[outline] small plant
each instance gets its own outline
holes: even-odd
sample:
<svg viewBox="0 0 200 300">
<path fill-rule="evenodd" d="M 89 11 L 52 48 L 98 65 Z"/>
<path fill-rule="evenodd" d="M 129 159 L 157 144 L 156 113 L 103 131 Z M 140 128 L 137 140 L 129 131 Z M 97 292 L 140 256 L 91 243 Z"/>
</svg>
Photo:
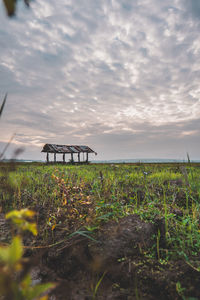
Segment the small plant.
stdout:
<svg viewBox="0 0 200 300">
<path fill-rule="evenodd" d="M 97 282 L 95 286 L 93 287 L 92 288 L 93 294 L 92 299 L 95 300 L 96 298 L 97 293 L 100 285 L 103 279 L 107 272 L 105 271 L 98 281 Z"/>
<path fill-rule="evenodd" d="M 156 243 L 157 253 L 158 260 L 160 260 L 160 249 L 159 245 L 160 241 L 160 231 L 158 228 L 158 234 L 156 239 Z"/>
<path fill-rule="evenodd" d="M 28 300 L 37 299 L 44 300 L 48 299 L 48 295 L 40 296 L 49 289 L 54 287 L 54 284 L 50 283 L 40 284 L 33 286 L 30 273 L 26 271 L 25 265 L 27 261 L 23 256 L 23 246 L 22 237 L 23 231 L 29 231 L 35 235 L 37 234 L 36 224 L 30 221 L 35 214 L 32 210 L 24 209 L 20 211 L 12 211 L 7 214 L 6 218 L 11 220 L 17 228 L 18 234 L 12 238 L 10 245 L 0 246 L 0 296 L 3 296 L 5 300 Z"/>
<path fill-rule="evenodd" d="M 186 290 L 187 289 L 182 287 L 180 282 L 177 282 L 176 285 L 176 290 L 179 296 L 181 296 L 183 300 L 199 300 L 195 297 L 188 297 L 184 296 L 184 294 Z"/>
<path fill-rule="evenodd" d="M 177 293 L 182 297 L 183 300 L 187 299 L 184 297 L 184 294 L 185 290 L 187 289 L 182 287 L 180 282 L 177 282 L 176 285 L 176 289 Z"/>
</svg>

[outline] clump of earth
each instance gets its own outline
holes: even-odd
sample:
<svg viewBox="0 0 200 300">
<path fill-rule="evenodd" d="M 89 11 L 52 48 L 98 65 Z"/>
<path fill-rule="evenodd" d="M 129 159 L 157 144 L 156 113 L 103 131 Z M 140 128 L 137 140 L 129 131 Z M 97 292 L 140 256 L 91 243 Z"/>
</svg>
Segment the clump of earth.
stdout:
<svg viewBox="0 0 200 300">
<path fill-rule="evenodd" d="M 164 299 L 182 299 L 182 296 L 189 297 L 194 297 L 191 299 L 200 299 L 200 291 L 199 287 L 200 277 L 200 273 L 183 260 L 173 261 L 160 260 L 156 257 L 157 253 L 155 237 L 159 230 L 161 235 L 160 240 L 160 247 L 165 247 L 165 228 L 163 219 L 158 219 L 151 223 L 147 223 L 141 220 L 139 216 L 135 215 L 131 215 L 116 221 L 110 221 L 100 227 L 93 240 L 85 236 L 77 235 L 70 238 L 65 243 L 46 250 L 42 255 L 40 266 L 40 271 L 38 274 L 42 281 L 53 281 L 57 283 L 56 289 L 52 291 L 51 300 L 58 300 L 64 299 L 75 300 L 106 299 L 122 299 L 126 300 L 137 299 L 147 299 L 151 300 Z M 155 255 L 151 257 L 146 254 L 150 253 L 149 249 L 155 250 Z M 177 290 L 177 285 L 183 289 Z"/>
</svg>

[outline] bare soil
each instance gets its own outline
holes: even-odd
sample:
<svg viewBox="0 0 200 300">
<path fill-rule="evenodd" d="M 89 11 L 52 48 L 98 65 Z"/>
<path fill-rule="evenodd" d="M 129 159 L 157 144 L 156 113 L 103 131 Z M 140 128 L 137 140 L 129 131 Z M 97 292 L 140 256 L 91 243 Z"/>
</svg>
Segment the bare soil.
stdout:
<svg viewBox="0 0 200 300">
<path fill-rule="evenodd" d="M 91 240 L 85 236 L 77 235 L 73 236 L 65 242 L 53 247 L 34 251 L 26 250 L 26 256 L 29 256 L 34 267 L 35 263 L 39 265 L 33 268 L 32 274 L 34 284 L 43 281 L 52 281 L 57 283 L 57 288 L 51 292 L 50 300 L 84 300 L 97 299 L 136 300 L 140 299 L 147 300 L 154 300 L 161 299 L 166 300 L 177 299 L 200 299 L 200 273 L 187 264 L 186 261 L 180 260 L 166 262 L 156 258 L 155 236 L 159 229 L 161 233 L 160 247 L 165 248 L 165 228 L 163 219 L 158 219 L 153 223 L 147 223 L 141 220 L 139 216 L 135 215 L 131 215 L 116 221 L 111 221 L 101 226 L 95 235 L 95 240 Z M 10 238 L 10 230 L 9 225 L 5 220 L 3 214 L 0 214 L 0 227 L 1 231 L 0 242 L 4 242 Z M 147 256 L 148 251 L 151 247 L 155 248 L 155 258 Z M 179 281 L 183 290 L 181 295 L 177 293 L 176 285 Z M 57 236 L 59 240 L 65 237 L 64 233 L 55 232 L 54 240 Z M 24 243 L 30 244 L 30 236 Z"/>
<path fill-rule="evenodd" d="M 155 246 L 155 234 L 160 230 L 161 234 L 160 247 L 165 248 L 165 236 L 163 220 L 157 220 L 153 223 L 146 223 L 140 219 L 137 215 L 133 215 L 122 218 L 118 222 L 111 221 L 103 225 L 98 231 L 95 236 L 96 242 L 84 236 L 77 235 L 68 240 L 64 244 L 53 247 L 45 251 L 42 256 L 40 263 L 40 270 L 39 275 L 43 281 L 54 281 L 58 283 L 56 290 L 52 291 L 51 300 L 61 300 L 68 299 L 72 300 L 107 299 L 121 299 L 126 300 L 137 299 L 147 299 L 152 300 L 163 299 L 184 299 L 177 293 L 176 286 L 178 281 L 184 289 L 182 292 L 187 299 L 200 299 L 200 291 L 199 287 L 200 277 L 200 273 L 194 269 L 183 260 L 166 262 L 156 258 L 156 246 L 155 248 L 155 258 L 147 257 L 148 249 Z M 58 231 L 59 239 L 62 237 Z"/>
</svg>

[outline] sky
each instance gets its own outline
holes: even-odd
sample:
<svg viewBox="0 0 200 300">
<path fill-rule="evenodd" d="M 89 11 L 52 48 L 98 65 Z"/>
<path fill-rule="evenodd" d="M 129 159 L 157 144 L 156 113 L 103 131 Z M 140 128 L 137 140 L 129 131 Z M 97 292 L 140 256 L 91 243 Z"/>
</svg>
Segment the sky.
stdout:
<svg viewBox="0 0 200 300">
<path fill-rule="evenodd" d="M 0 4 L 0 104 L 6 92 L 8 93 L 7 101 L 0 123 L 0 152 L 15 132 L 15 137 L 6 153 L 7 157 L 12 156 L 13 151 L 19 147 L 25 149 L 20 158 L 44 160 L 46 155 L 40 152 L 44 143 L 88 145 L 99 154 L 90 159 L 124 159 L 157 158 L 185 159 L 188 152 L 191 159 L 200 159 L 200 0 L 58 0 L 36 0 L 31 2 L 30 8 L 25 8 L 22 1 L 18 3 L 16 17 L 10 19 L 6 15 L 2 0 Z"/>
</svg>

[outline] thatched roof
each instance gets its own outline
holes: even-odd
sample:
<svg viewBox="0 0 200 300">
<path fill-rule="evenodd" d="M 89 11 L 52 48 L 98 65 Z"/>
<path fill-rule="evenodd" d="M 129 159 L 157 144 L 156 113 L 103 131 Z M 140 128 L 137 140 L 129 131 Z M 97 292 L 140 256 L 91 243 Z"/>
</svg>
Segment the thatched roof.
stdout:
<svg viewBox="0 0 200 300">
<path fill-rule="evenodd" d="M 87 146 L 83 145 L 65 145 L 49 144 L 45 144 L 41 152 L 58 153 L 92 153 L 98 154 L 97 153 Z"/>
</svg>

